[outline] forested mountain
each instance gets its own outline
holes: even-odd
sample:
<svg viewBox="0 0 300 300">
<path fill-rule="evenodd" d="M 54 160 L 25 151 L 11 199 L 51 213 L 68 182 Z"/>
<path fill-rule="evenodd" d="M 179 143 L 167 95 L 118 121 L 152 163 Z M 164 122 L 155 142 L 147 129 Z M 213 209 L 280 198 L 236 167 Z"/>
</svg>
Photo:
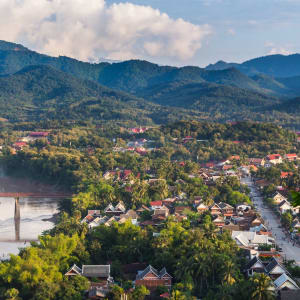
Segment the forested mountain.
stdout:
<svg viewBox="0 0 300 300">
<path fill-rule="evenodd" d="M 282 55 L 276 54 L 257 58 L 249 60 L 241 64 L 235 63 L 227 63 L 223 61 L 220 61 L 215 64 L 211 64 L 206 67 L 207 70 L 222 70 L 234 67 L 239 70 L 245 74 L 250 75 L 254 75 L 260 73 L 268 75 L 276 78 L 285 77 L 291 77 L 300 75 L 300 54 Z"/>
<path fill-rule="evenodd" d="M 115 120 L 128 120 L 142 124 L 163 123 L 183 119 L 223 121 L 230 119 L 263 121 L 265 117 L 270 121 L 278 121 L 282 124 L 300 124 L 299 118 L 293 109 L 286 111 L 284 102 L 289 98 L 300 96 L 300 75 L 288 78 L 275 78 L 269 75 L 259 74 L 248 76 L 244 74 L 244 64 L 231 64 L 228 69 L 220 70 L 210 70 L 192 66 L 181 67 L 161 66 L 146 61 L 134 60 L 117 63 L 106 63 L 92 64 L 65 57 L 52 57 L 35 52 L 17 44 L 0 41 L 0 102 L 1 116 L 10 120 L 47 119 L 70 119 Z M 291 57 L 280 57 L 282 65 L 286 58 L 289 66 Z M 217 67 L 222 68 L 226 66 L 226 62 L 219 62 Z M 258 59 L 255 63 L 259 65 L 264 59 Z M 255 64 L 247 62 L 247 66 L 252 68 Z M 297 54 L 291 58 L 297 59 Z M 270 59 L 265 58 L 270 64 Z"/>
<path fill-rule="evenodd" d="M 204 114 L 183 109 L 177 109 L 169 107 L 165 107 L 149 102 L 126 93 L 110 89 L 92 81 L 79 79 L 75 77 L 47 66 L 29 66 L 14 74 L 0 77 L 0 116 L 13 121 L 50 119 L 69 120 L 117 120 L 137 122 L 141 124 L 145 124 L 162 123 L 182 118 L 193 119 L 202 119 Z"/>
<path fill-rule="evenodd" d="M 227 112 L 240 112 L 244 110 L 252 110 L 256 108 L 268 106 L 281 102 L 276 98 L 264 95 L 256 92 L 230 86 L 204 82 L 205 83 L 179 81 L 179 82 L 162 83 L 143 90 L 137 94 L 145 99 L 150 100 L 156 103 L 163 105 L 183 107 L 189 107 L 193 109 L 201 111 L 226 113 Z"/>
</svg>

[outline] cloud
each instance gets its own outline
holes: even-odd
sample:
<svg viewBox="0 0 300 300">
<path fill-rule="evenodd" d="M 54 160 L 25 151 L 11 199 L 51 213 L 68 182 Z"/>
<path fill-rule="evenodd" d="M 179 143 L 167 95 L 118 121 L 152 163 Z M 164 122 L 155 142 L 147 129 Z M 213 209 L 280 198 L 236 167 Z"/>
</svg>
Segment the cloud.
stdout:
<svg viewBox="0 0 300 300">
<path fill-rule="evenodd" d="M 292 54 L 292 52 L 285 48 L 281 47 L 277 48 L 278 47 L 274 47 L 270 49 L 267 54 L 270 55 L 277 54 L 288 55 Z"/>
<path fill-rule="evenodd" d="M 129 3 L 123 3 L 107 5 L 106 0 L 0 0 L 0 39 L 12 41 L 21 42 L 34 49 L 52 55 L 65 55 L 84 60 L 96 60 L 100 57 L 122 60 L 133 58 L 156 59 L 160 60 L 169 59 L 185 61 L 191 59 L 202 46 L 204 39 L 212 33 L 210 25 L 195 25 L 182 19 L 172 19 L 166 14 L 149 6 L 136 5 Z"/>
<path fill-rule="evenodd" d="M 230 35 L 234 35 L 232 36 L 236 35 L 236 33 L 235 29 L 231 28 L 230 27 L 227 31 L 227 33 Z"/>
<path fill-rule="evenodd" d="M 283 47 L 281 46 L 277 46 L 272 42 L 268 41 L 264 43 L 266 44 L 264 45 L 267 50 L 267 55 L 280 54 L 285 55 L 289 55 L 293 53 L 294 52 L 290 50 L 288 50 L 294 46 L 292 45 L 287 45 Z"/>
</svg>

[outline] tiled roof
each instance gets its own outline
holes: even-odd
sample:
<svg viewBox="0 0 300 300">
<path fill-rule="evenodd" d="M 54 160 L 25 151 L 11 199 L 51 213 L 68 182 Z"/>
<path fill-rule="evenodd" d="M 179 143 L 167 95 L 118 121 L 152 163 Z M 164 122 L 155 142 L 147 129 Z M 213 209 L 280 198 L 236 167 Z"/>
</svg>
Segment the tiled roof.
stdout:
<svg viewBox="0 0 300 300">
<path fill-rule="evenodd" d="M 147 268 L 142 271 L 139 271 L 136 277 L 136 280 L 141 280 L 150 272 L 154 273 L 158 278 L 159 276 L 158 271 L 150 265 Z"/>
<path fill-rule="evenodd" d="M 287 270 L 276 260 L 277 259 L 273 257 L 271 261 L 266 267 L 267 274 L 268 273 L 270 273 L 277 265 L 281 267 L 287 274 L 289 274 Z"/>
<path fill-rule="evenodd" d="M 287 274 L 284 273 L 274 281 L 274 284 L 277 289 L 281 289 L 279 288 L 287 281 L 288 281 L 295 286 L 295 288 L 299 289 L 299 288 L 296 282 L 287 275 Z"/>
<path fill-rule="evenodd" d="M 110 265 L 83 265 L 82 268 L 82 275 L 88 277 L 94 277 L 109 278 L 110 276 Z"/>
</svg>

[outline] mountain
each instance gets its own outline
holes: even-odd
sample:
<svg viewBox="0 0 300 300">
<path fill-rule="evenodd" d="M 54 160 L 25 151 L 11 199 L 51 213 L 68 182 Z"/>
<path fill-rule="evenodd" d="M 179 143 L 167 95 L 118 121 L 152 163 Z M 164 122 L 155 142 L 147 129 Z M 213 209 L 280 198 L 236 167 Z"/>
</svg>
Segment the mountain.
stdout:
<svg viewBox="0 0 300 300">
<path fill-rule="evenodd" d="M 127 109 L 129 114 L 135 115 L 134 110 L 138 110 L 146 104 L 144 100 L 138 99 L 133 96 L 104 87 L 94 82 L 79 79 L 62 72 L 46 66 L 32 66 L 25 68 L 13 75 L 5 76 L 0 77 L 0 106 L 1 116 L 11 119 L 26 120 L 31 118 L 36 119 L 48 118 L 67 119 L 82 118 L 86 119 L 90 117 L 99 118 L 110 118 L 116 109 L 120 115 L 121 110 Z"/>
<path fill-rule="evenodd" d="M 9 119 L 11 121 L 25 121 L 55 119 L 60 120 L 85 120 L 114 121 L 133 122 L 137 124 L 148 124 L 173 122 L 174 120 L 187 119 L 194 119 L 199 120 L 209 117 L 205 114 L 200 112 L 190 110 L 165 107 L 149 102 L 126 93 L 110 89 L 92 81 L 84 80 L 75 77 L 53 68 L 44 65 L 40 66 L 29 66 L 14 74 L 0 77 L 0 117 Z"/>
<path fill-rule="evenodd" d="M 298 98 L 291 99 L 285 102 L 278 105 L 276 105 L 272 106 L 272 109 L 276 111 L 299 115 L 300 111 L 300 97 L 296 97 Z"/>
<path fill-rule="evenodd" d="M 117 63 L 102 63 L 94 64 L 83 62 L 67 57 L 52 57 L 32 51 L 21 45 L 0 41 L 0 116 L 13 121 L 22 120 L 59 119 L 82 120 L 118 120 L 135 122 L 141 124 L 165 123 L 183 119 L 226 121 L 227 119 L 269 121 L 278 121 L 296 126 L 300 123 L 300 118 L 293 114 L 287 113 L 284 109 L 287 98 L 300 96 L 300 75 L 287 78 L 279 78 L 257 71 L 268 58 L 254 60 L 243 64 L 227 64 L 223 62 L 205 69 L 194 66 L 179 67 L 161 66 L 145 61 L 133 60 Z M 244 74 L 243 68 L 251 69 L 252 76 Z M 286 57 L 280 57 L 284 63 Z M 270 68 L 266 68 L 266 73 L 270 72 Z M 271 56 L 275 61 L 277 56 Z M 293 59 L 298 59 L 296 54 Z"/>
<path fill-rule="evenodd" d="M 265 92 L 263 88 L 250 78 L 235 68 L 231 68 L 227 70 L 214 71 L 210 71 L 197 67 L 190 66 L 179 68 L 167 66 L 161 66 L 145 61 L 134 60 L 118 63 L 105 63 L 93 64 L 81 62 L 77 60 L 66 57 L 52 57 L 35 52 L 16 44 L 8 43 L 2 41 L 0 44 L 0 75 L 13 74 L 26 67 L 32 65 L 47 65 L 82 79 L 91 80 L 114 89 L 120 90 L 134 94 L 138 90 L 145 88 L 164 82 L 187 80 L 194 82 L 209 82 L 234 86 L 241 88 L 245 88 L 260 92 Z M 15 49 L 22 49 L 22 51 Z"/>
<path fill-rule="evenodd" d="M 264 74 L 273 77 L 277 78 L 288 77 L 300 76 L 300 54 L 284 55 L 277 54 L 275 55 L 270 55 L 249 60 L 244 62 L 240 64 L 236 63 L 227 63 L 223 61 L 219 61 L 215 64 L 211 64 L 206 67 L 206 70 L 221 70 L 228 69 L 233 67 L 245 74 L 252 76 L 256 74 Z"/>
<path fill-rule="evenodd" d="M 273 105 L 281 102 L 276 98 L 245 89 L 238 88 L 236 87 L 204 82 L 205 83 L 191 82 L 185 82 L 181 81 L 179 82 L 162 83 L 141 91 L 138 95 L 146 99 L 162 105 L 181 107 L 188 107 L 195 110 L 204 111 L 212 113 L 217 111 L 224 114 L 236 112 L 240 112 L 244 110 L 251 110 L 262 107 Z"/>
</svg>

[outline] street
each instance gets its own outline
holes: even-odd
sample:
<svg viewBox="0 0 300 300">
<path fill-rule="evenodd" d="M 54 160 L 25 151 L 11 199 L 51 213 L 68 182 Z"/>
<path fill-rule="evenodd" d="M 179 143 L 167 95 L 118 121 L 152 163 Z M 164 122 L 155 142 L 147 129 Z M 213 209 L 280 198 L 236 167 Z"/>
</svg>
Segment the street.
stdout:
<svg viewBox="0 0 300 300">
<path fill-rule="evenodd" d="M 282 253 L 283 257 L 287 260 L 295 260 L 296 264 L 300 267 L 300 247 L 297 245 L 293 246 L 294 242 L 290 240 L 290 237 L 286 234 L 281 226 L 280 222 L 278 218 L 270 208 L 263 204 L 263 200 L 259 192 L 252 182 L 251 178 L 244 178 L 240 181 L 244 184 L 248 185 L 251 191 L 252 200 L 257 210 L 265 221 L 265 224 L 272 233 L 272 234 L 275 239 L 277 245 L 282 248 Z"/>
</svg>

